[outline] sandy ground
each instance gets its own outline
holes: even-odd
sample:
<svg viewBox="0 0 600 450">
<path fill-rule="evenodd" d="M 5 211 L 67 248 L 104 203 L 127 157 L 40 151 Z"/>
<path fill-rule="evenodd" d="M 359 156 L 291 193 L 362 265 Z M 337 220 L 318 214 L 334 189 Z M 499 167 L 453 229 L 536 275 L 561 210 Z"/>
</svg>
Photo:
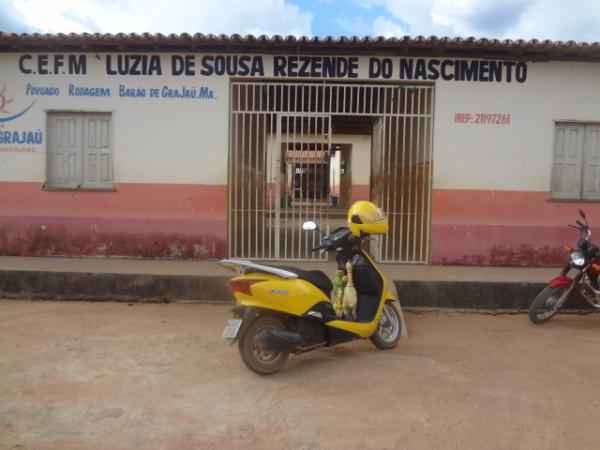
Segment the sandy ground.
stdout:
<svg viewBox="0 0 600 450">
<path fill-rule="evenodd" d="M 220 337 L 228 315 L 228 306 L 197 304 L 60 303 L 0 301 L 0 449 L 270 449 L 600 449 L 600 389 L 600 315 L 562 315 L 542 327 L 530 324 L 525 315 L 494 316 L 445 312 L 407 315 L 411 338 L 392 351 L 379 351 L 367 340 L 291 358 L 282 372 L 266 378 L 255 375 L 242 366 L 236 347 L 228 346 Z"/>
</svg>

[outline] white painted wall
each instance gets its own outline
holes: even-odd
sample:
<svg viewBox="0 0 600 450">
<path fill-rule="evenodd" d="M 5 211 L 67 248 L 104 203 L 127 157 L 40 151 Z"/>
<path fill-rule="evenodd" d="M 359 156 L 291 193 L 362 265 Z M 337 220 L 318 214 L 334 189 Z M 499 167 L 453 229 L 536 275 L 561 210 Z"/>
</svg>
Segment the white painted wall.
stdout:
<svg viewBox="0 0 600 450">
<path fill-rule="evenodd" d="M 366 135 L 354 135 L 336 134 L 332 136 L 332 144 L 352 144 L 352 150 L 351 156 L 352 160 L 352 184 L 357 184 L 368 185 L 370 182 L 371 156 L 371 136 Z"/>
<path fill-rule="evenodd" d="M 434 136 L 434 188 L 441 188 L 549 191 L 554 131 L 554 121 L 568 119 L 587 121 L 600 121 L 600 64 L 584 63 L 552 62 L 548 63 L 529 63 L 528 78 L 524 84 L 505 83 L 439 82 L 436 86 L 436 98 Z M 454 123 L 455 112 L 476 113 L 511 113 L 511 125 L 487 125 Z"/>
<path fill-rule="evenodd" d="M 229 81 L 222 77 L 200 79 L 166 76 L 136 76 L 130 77 L 106 75 L 104 66 L 92 55 L 88 55 L 88 75 L 23 75 L 18 72 L 18 54 L 0 54 L 0 90 L 6 84 L 4 96 L 14 100 L 7 105 L 11 113 L 20 111 L 35 100 L 35 105 L 27 113 L 15 120 L 0 124 L 0 131 L 44 130 L 45 110 L 66 110 L 107 111 L 113 113 L 115 182 L 223 184 L 227 182 L 228 109 Z M 18 153 L 2 150 L 13 145 L 0 144 L 0 181 L 36 181 L 42 183 L 44 179 L 46 135 L 44 131 L 44 144 L 35 147 L 35 153 Z M 207 86 L 215 92 L 216 100 L 119 97 L 119 84 L 134 88 L 162 88 L 166 86 L 173 88 Z M 68 88 L 70 83 L 83 87 L 107 87 L 111 89 L 111 97 L 68 97 Z M 25 96 L 27 83 L 36 86 L 51 86 L 60 88 L 60 96 Z M 169 67 L 170 61 L 163 55 L 164 67 Z"/>
<path fill-rule="evenodd" d="M 45 169 L 45 110 L 64 110 L 109 111 L 113 113 L 115 182 L 225 184 L 227 180 L 228 114 L 229 80 L 227 76 L 171 76 L 168 69 L 162 76 L 110 76 L 106 74 L 103 61 L 88 53 L 88 75 L 23 75 L 18 70 L 19 53 L 1 53 L 0 58 L 0 90 L 5 83 L 4 98 L 13 100 L 4 107 L 11 113 L 18 112 L 35 100 L 35 105 L 20 118 L 0 124 L 0 131 L 44 131 L 44 144 L 30 146 L 34 152 L 24 153 L 10 151 L 11 145 L 0 144 L 0 181 L 26 181 L 43 182 Z M 529 63 L 526 83 L 437 81 L 435 92 L 434 157 L 434 188 L 449 188 L 545 191 L 549 190 L 554 120 L 600 121 L 600 64 L 560 62 Z M 145 98 L 122 98 L 117 94 L 120 83 L 129 87 L 160 88 L 167 86 L 174 88 L 205 86 L 213 90 L 216 100 Z M 370 138 L 366 136 L 334 136 L 335 143 L 353 143 L 353 184 L 368 184 L 370 163 Z M 454 123 L 455 113 L 502 113 L 511 115 L 511 125 L 483 125 Z M 68 97 L 67 92 L 70 83 L 80 86 L 111 88 L 112 97 Z M 36 86 L 54 86 L 61 90 L 60 97 L 26 96 L 27 83 Z M 360 78 L 366 78 L 367 58 L 360 59 Z M 170 54 L 162 56 L 163 69 L 170 67 Z M 270 73 L 269 56 L 265 56 L 266 73 Z M 0 112 L 0 119 L 9 113 Z"/>
</svg>

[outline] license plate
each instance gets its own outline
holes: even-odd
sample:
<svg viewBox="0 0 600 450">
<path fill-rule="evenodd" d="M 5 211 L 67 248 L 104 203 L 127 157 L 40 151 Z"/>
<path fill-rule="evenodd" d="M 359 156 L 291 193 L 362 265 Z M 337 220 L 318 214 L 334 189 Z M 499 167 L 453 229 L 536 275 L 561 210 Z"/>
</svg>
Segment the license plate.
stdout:
<svg viewBox="0 0 600 450">
<path fill-rule="evenodd" d="M 225 328 L 223 332 L 223 338 L 228 339 L 235 339 L 240 328 L 242 323 L 242 319 L 237 318 L 239 319 L 229 319 L 228 323 Z"/>
</svg>

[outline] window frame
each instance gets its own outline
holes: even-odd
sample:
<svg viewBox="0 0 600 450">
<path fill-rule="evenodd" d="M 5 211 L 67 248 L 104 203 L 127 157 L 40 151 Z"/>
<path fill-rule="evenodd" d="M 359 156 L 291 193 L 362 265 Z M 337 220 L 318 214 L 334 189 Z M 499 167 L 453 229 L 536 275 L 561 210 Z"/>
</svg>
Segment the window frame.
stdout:
<svg viewBox="0 0 600 450">
<path fill-rule="evenodd" d="M 588 127 L 600 127 L 600 121 L 590 120 L 561 119 L 553 121 L 553 136 L 551 150 L 551 158 L 549 195 L 548 202 L 584 202 L 593 203 L 600 202 L 600 198 L 588 198 L 584 197 L 584 173 L 585 167 L 586 133 Z M 580 181 L 579 193 L 577 197 L 559 197 L 555 196 L 555 190 L 553 189 L 555 177 L 555 167 L 556 155 L 555 151 L 557 143 L 557 128 L 562 125 L 569 126 L 582 126 L 582 151 L 580 156 L 581 168 L 579 175 L 579 183 Z"/>
<path fill-rule="evenodd" d="M 115 161 L 115 111 L 107 109 L 44 109 L 44 134 L 45 138 L 44 171 L 42 190 L 47 191 L 97 192 L 117 192 Z M 72 114 L 81 115 L 84 119 L 86 115 L 101 114 L 105 114 L 109 116 L 109 120 L 108 143 L 110 151 L 110 156 L 111 186 L 101 187 L 88 187 L 84 186 L 84 165 L 85 141 L 82 142 L 80 157 L 81 159 L 81 183 L 79 187 L 56 186 L 51 186 L 50 173 L 50 156 L 51 152 L 50 129 L 50 119 L 53 114 Z M 82 140 L 88 135 L 82 134 Z M 86 125 L 84 120 L 84 130 Z"/>
</svg>

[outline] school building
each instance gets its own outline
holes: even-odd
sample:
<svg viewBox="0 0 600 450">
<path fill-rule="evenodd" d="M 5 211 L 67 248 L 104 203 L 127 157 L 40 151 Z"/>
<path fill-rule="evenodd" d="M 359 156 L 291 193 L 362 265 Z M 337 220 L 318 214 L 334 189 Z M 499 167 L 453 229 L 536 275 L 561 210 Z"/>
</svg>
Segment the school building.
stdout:
<svg viewBox="0 0 600 450">
<path fill-rule="evenodd" d="M 49 255 L 211 259 L 233 257 L 266 260 L 324 259 L 324 255 L 309 252 L 319 235 L 301 231 L 303 221 L 313 219 L 326 231 L 344 225 L 346 210 L 353 201 L 367 198 L 382 208 L 390 220 L 390 233 L 368 243 L 378 262 L 397 263 L 542 266 L 561 264 L 567 259 L 562 245 L 576 242 L 578 232 L 567 227 L 583 208 L 592 227 L 600 223 L 600 43 L 431 38 L 346 38 L 123 34 L 0 34 L 0 255 L 45 256 Z"/>
</svg>

